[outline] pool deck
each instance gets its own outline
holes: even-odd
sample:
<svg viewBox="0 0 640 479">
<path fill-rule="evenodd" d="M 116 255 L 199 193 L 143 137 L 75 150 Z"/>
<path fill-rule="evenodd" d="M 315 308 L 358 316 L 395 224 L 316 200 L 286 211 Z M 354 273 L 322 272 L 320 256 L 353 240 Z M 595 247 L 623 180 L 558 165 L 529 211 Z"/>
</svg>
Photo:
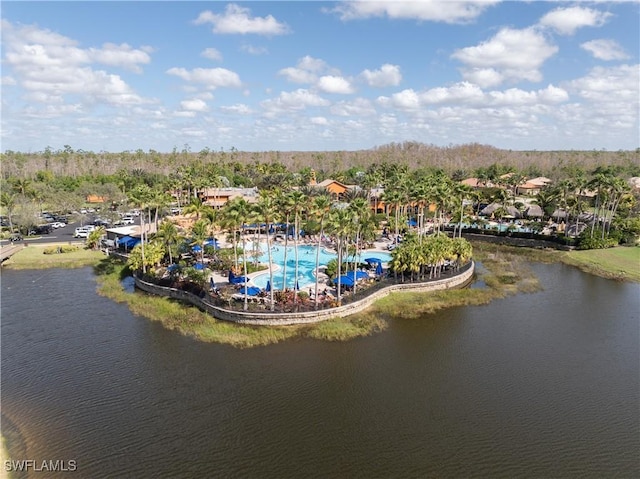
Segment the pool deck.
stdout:
<svg viewBox="0 0 640 479">
<path fill-rule="evenodd" d="M 367 252 L 380 252 L 389 253 L 387 247 L 390 243 L 390 241 L 376 241 L 373 248 L 370 248 L 362 251 L 364 256 Z M 216 285 L 229 284 L 228 277 L 217 272 L 210 272 L 209 277 L 213 279 Z M 263 270 L 246 275 L 249 279 L 248 286 L 253 286 L 252 279 L 263 274 L 268 270 Z M 321 286 L 327 283 L 328 276 L 321 271 L 318 271 Z M 221 248 L 229 247 L 233 246 L 224 240 L 219 242 Z M 301 289 L 311 286 L 309 284 L 301 285 Z M 325 249 L 334 252 L 330 247 L 324 246 Z M 300 242 L 299 245 L 309 245 L 309 243 Z M 289 242 L 289 246 L 293 246 L 293 242 Z M 278 245 L 284 244 L 283 242 L 279 242 Z M 280 268 L 278 267 L 273 270 L 276 271 Z"/>
</svg>

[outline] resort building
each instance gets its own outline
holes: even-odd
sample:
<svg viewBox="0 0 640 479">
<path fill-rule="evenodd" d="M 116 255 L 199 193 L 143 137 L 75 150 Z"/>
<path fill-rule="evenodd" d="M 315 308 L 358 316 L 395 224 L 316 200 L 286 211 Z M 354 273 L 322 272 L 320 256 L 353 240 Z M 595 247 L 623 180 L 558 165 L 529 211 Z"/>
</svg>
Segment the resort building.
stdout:
<svg viewBox="0 0 640 479">
<path fill-rule="evenodd" d="M 221 208 L 229 201 L 237 197 L 244 198 L 247 202 L 252 203 L 256 202 L 259 196 L 257 188 L 225 187 L 227 188 L 205 188 L 198 192 L 198 196 L 201 200 L 204 203 L 215 208 Z"/>
</svg>

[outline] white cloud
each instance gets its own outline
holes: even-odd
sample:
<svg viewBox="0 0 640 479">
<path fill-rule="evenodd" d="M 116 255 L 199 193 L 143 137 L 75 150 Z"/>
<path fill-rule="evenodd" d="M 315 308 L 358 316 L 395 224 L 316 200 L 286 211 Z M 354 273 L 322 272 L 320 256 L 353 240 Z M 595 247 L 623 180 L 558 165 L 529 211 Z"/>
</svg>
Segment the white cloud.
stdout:
<svg viewBox="0 0 640 479">
<path fill-rule="evenodd" d="M 204 85 L 208 88 L 213 89 L 221 87 L 231 87 L 238 88 L 242 86 L 239 76 L 236 73 L 224 68 L 215 68 L 211 69 L 197 68 L 190 70 L 175 67 L 165 71 L 168 74 L 177 76 L 188 82 L 200 84 Z"/>
<path fill-rule="evenodd" d="M 317 125 L 324 126 L 329 124 L 329 122 L 326 117 L 311 117 L 310 120 L 311 123 L 315 125 Z"/>
<path fill-rule="evenodd" d="M 431 21 L 449 23 L 467 23 L 473 21 L 489 7 L 499 2 L 496 0 L 459 0 L 455 1 L 431 0 L 416 0 L 408 1 L 386 0 L 384 1 L 348 1 L 342 2 L 334 9 L 328 12 L 337 13 L 342 20 L 350 20 L 374 17 L 387 17 L 391 19 L 405 19 L 423 21 Z"/>
<path fill-rule="evenodd" d="M 289 33 L 289 28 L 286 24 L 278 22 L 271 14 L 265 17 L 250 17 L 250 9 L 242 7 L 236 4 L 228 4 L 223 14 L 216 14 L 210 11 L 203 11 L 193 23 L 198 24 L 211 23 L 213 26 L 212 32 L 219 34 L 241 34 L 276 35 L 281 35 Z"/>
<path fill-rule="evenodd" d="M 223 106 L 219 108 L 223 111 L 224 111 L 241 115 L 248 115 L 253 113 L 253 111 L 248 105 L 242 104 L 235 104 L 237 105 L 227 106 Z"/>
<path fill-rule="evenodd" d="M 344 101 L 338 102 L 331 106 L 330 110 L 332 114 L 339 116 L 361 116 L 365 117 L 372 116 L 376 114 L 375 108 L 370 100 L 366 98 L 357 98 L 351 101 Z"/>
<path fill-rule="evenodd" d="M 303 110 L 309 107 L 320 107 L 327 106 L 331 103 L 317 94 L 305 89 L 299 89 L 292 92 L 281 92 L 278 98 L 266 100 L 260 103 L 267 116 L 276 116 L 280 113 L 287 111 L 292 111 Z"/>
<path fill-rule="evenodd" d="M 606 61 L 617 60 L 624 60 L 630 57 L 616 41 L 608 39 L 597 39 L 580 44 L 581 48 L 591 53 L 595 58 Z"/>
<path fill-rule="evenodd" d="M 380 87 L 395 86 L 399 85 L 402 79 L 402 76 L 400 72 L 400 67 L 396 65 L 385 64 L 378 70 L 371 71 L 367 69 L 362 72 L 361 76 L 368 85 L 372 87 Z"/>
<path fill-rule="evenodd" d="M 483 96 L 483 93 L 479 87 L 473 84 L 466 82 L 462 82 L 449 87 L 433 88 L 420 95 L 421 100 L 426 104 L 453 103 L 466 103 L 475 102 L 481 100 Z"/>
<path fill-rule="evenodd" d="M 542 75 L 539 70 L 543 63 L 558 51 L 558 47 L 551 45 L 541 33 L 532 28 L 520 30 L 508 28 L 502 28 L 493 38 L 476 46 L 463 48 L 454 52 L 451 57 L 464 63 L 469 69 L 463 69 L 463 77 L 468 80 L 482 80 L 482 76 L 478 77 L 478 72 L 482 72 L 486 79 L 489 79 L 489 84 L 494 83 L 501 77 L 508 81 L 515 81 L 526 80 L 536 82 L 542 80 Z M 487 70 L 492 68 L 493 72 Z"/>
<path fill-rule="evenodd" d="M 623 65 L 609 68 L 603 67 L 597 67 L 591 70 L 587 76 L 574 80 L 568 83 L 569 87 L 582 97 L 588 100 L 612 104 L 619 104 L 628 103 L 626 110 L 630 107 L 637 110 L 638 94 L 638 85 L 640 85 L 640 65 Z"/>
<path fill-rule="evenodd" d="M 573 35 L 578 28 L 585 27 L 598 27 L 603 25 L 611 15 L 610 13 L 578 6 L 564 8 L 558 8 L 548 13 L 541 18 L 540 25 L 548 27 L 563 35 Z"/>
<path fill-rule="evenodd" d="M 255 55 L 255 56 L 267 54 L 269 50 L 265 47 L 261 46 L 254 46 L 249 44 L 245 44 L 240 47 L 240 50 L 251 55 Z"/>
<path fill-rule="evenodd" d="M 323 76 L 318 80 L 317 85 L 318 89 L 322 91 L 327 93 L 346 94 L 350 94 L 355 91 L 353 87 L 349 81 L 343 77 L 335 76 L 327 75 L 329 76 Z"/>
<path fill-rule="evenodd" d="M 116 45 L 111 43 L 105 43 L 101 49 L 91 48 L 88 51 L 90 61 L 92 61 L 106 65 L 119 67 L 131 70 L 137 73 L 142 73 L 142 68 L 138 65 L 150 63 L 151 59 L 147 52 L 148 48 L 143 49 L 134 49 L 127 44 Z"/>
<path fill-rule="evenodd" d="M 222 61 L 223 58 L 221 52 L 214 48 L 207 48 L 201 52 L 201 56 L 208 59 L 215 61 Z"/>
<path fill-rule="evenodd" d="M 17 84 L 17 82 L 13 77 L 9 76 L 2 76 L 1 79 L 1 84 L 7 86 L 12 86 Z"/>
<path fill-rule="evenodd" d="M 205 112 L 209 110 L 207 103 L 201 99 L 192 99 L 188 100 L 180 101 L 180 105 L 183 111 L 188 111 L 201 112 Z"/>
<path fill-rule="evenodd" d="M 464 70 L 464 78 L 470 82 L 476 84 L 482 88 L 494 87 L 500 85 L 504 80 L 504 76 L 493 68 L 472 68 Z"/>
<path fill-rule="evenodd" d="M 66 101 L 66 96 L 73 95 L 88 103 L 103 103 L 113 105 L 129 105 L 145 103 L 150 101 L 136 94 L 126 82 L 118 75 L 95 69 L 88 65 L 95 63 L 126 68 L 137 72 L 141 71 L 139 65 L 150 62 L 150 58 L 146 51 L 133 48 L 126 44 L 118 45 L 107 43 L 101 48 L 81 49 L 76 41 L 51 31 L 30 25 L 15 26 L 8 21 L 2 20 L 4 61 L 12 70 L 12 77 L 18 86 L 26 90 L 26 98 L 43 103 L 58 103 Z"/>
<path fill-rule="evenodd" d="M 311 84 L 314 83 L 318 80 L 318 75 L 325 73 L 332 73 L 334 72 L 323 60 L 314 58 L 307 55 L 299 60 L 295 67 L 287 67 L 280 70 L 278 74 L 286 77 L 288 81 L 295 83 Z"/>
</svg>

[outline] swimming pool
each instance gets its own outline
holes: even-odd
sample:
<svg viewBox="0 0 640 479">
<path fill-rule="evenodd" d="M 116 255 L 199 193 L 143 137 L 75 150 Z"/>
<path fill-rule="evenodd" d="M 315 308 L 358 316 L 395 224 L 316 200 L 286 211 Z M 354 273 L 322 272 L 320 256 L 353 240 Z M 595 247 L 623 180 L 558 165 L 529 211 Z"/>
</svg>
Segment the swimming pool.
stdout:
<svg viewBox="0 0 640 479">
<path fill-rule="evenodd" d="M 315 284 L 315 272 L 316 247 L 309 245 L 298 245 L 298 284 L 301 289 Z M 281 245 L 272 245 L 272 262 L 279 267 L 274 270 L 273 275 L 274 289 L 281 289 L 283 282 L 283 269 L 284 263 L 285 247 Z M 296 279 L 295 274 L 295 249 L 293 245 L 286 248 L 287 252 L 286 284 L 288 288 L 294 288 Z M 391 255 L 385 252 L 371 251 L 365 251 L 360 253 L 360 261 L 363 263 L 365 258 L 376 258 L 380 260 L 384 263 L 391 261 Z M 269 272 L 253 277 L 252 283 L 261 288 L 265 288 L 269 279 Z M 319 258 L 319 265 L 325 265 L 337 255 L 321 248 Z M 269 260 L 266 243 L 261 243 L 260 246 L 262 253 L 259 257 L 259 261 L 267 264 Z"/>
</svg>

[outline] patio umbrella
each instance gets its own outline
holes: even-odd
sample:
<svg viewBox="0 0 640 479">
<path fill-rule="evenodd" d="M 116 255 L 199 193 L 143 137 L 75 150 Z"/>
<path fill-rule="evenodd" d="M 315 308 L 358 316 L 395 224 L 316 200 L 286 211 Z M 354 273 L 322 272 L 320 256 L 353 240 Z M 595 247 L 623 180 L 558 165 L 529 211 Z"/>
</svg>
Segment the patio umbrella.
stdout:
<svg viewBox="0 0 640 479">
<path fill-rule="evenodd" d="M 196 270 L 204 270 L 204 264 L 200 262 L 196 262 L 194 267 L 195 267 Z"/>
<path fill-rule="evenodd" d="M 382 275 L 383 273 L 383 269 L 381 263 L 378 263 L 375 271 L 377 275 Z"/>
<path fill-rule="evenodd" d="M 196 252 L 200 252 L 202 251 L 202 247 L 200 245 L 196 245 L 192 247 L 192 251 Z"/>
<path fill-rule="evenodd" d="M 271 284 L 270 280 L 268 280 L 266 286 L 265 291 L 270 292 L 271 290 Z"/>
<path fill-rule="evenodd" d="M 379 264 L 383 261 L 377 258 L 371 257 L 369 258 L 365 258 L 365 262 L 370 263 L 375 263 Z"/>
</svg>

